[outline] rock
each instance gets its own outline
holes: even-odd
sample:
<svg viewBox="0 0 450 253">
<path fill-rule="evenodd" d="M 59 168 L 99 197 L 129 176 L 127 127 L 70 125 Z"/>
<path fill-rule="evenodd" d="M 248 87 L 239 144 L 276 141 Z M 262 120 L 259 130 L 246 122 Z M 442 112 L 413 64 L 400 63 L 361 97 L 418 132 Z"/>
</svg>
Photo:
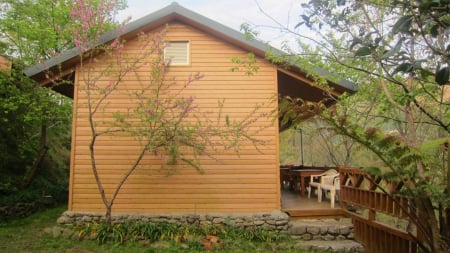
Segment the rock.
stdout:
<svg viewBox="0 0 450 253">
<path fill-rule="evenodd" d="M 364 252 L 364 248 L 360 244 L 356 242 L 351 240 L 333 241 L 320 241 L 312 240 L 310 241 L 305 241 L 297 243 L 296 246 L 297 247 L 309 250 L 313 249 L 320 250 L 328 250 L 332 252 Z"/>
<path fill-rule="evenodd" d="M 346 236 L 346 235 L 350 234 L 350 227 L 346 226 L 343 226 L 339 228 L 339 233 Z"/>
<path fill-rule="evenodd" d="M 263 224 L 261 227 L 264 229 L 271 230 L 275 230 L 276 228 L 276 226 L 267 224 L 268 223 Z"/>
<path fill-rule="evenodd" d="M 282 226 L 278 226 L 275 228 L 279 231 L 286 231 L 286 233 L 289 227 L 287 224 Z"/>
<path fill-rule="evenodd" d="M 314 239 L 312 238 L 314 237 L 310 234 L 306 233 L 307 234 L 304 234 L 300 237 L 301 239 L 306 241 Z"/>
<path fill-rule="evenodd" d="M 328 233 L 333 234 L 331 235 L 335 235 L 339 234 L 339 227 L 333 226 L 328 228 Z"/>
<path fill-rule="evenodd" d="M 313 235 L 319 235 L 321 230 L 320 231 L 320 227 L 314 226 L 310 226 L 308 227 L 307 228 L 307 232 Z"/>
<path fill-rule="evenodd" d="M 347 235 L 347 239 L 352 239 L 353 241 L 354 237 L 354 235 L 355 234 L 351 233 Z"/>
<path fill-rule="evenodd" d="M 288 224 L 288 220 L 278 220 L 278 222 L 277 220 L 275 224 L 278 226 L 288 225 L 286 224 Z"/>
<path fill-rule="evenodd" d="M 336 240 L 346 240 L 347 238 L 345 236 L 341 235 L 337 235 L 336 238 Z"/>
<path fill-rule="evenodd" d="M 212 220 L 213 224 L 223 224 L 225 220 L 222 218 L 215 218 Z"/>
<path fill-rule="evenodd" d="M 251 221 L 247 221 L 249 222 L 244 222 L 242 225 L 245 227 L 250 227 L 254 225 L 255 224 Z"/>
<path fill-rule="evenodd" d="M 319 226 L 318 226 L 320 230 L 320 234 L 323 235 L 327 235 L 328 233 L 329 227 L 327 226 L 321 225 Z"/>
<path fill-rule="evenodd" d="M 92 221 L 92 217 L 90 216 L 83 216 L 81 219 L 81 221 L 86 222 L 91 222 Z"/>
<path fill-rule="evenodd" d="M 266 223 L 262 220 L 256 220 L 255 222 L 254 220 L 254 225 L 259 226 L 260 226 Z"/>
<path fill-rule="evenodd" d="M 277 221 L 284 220 L 288 221 L 289 220 L 289 216 L 285 213 L 279 210 L 275 210 L 271 212 L 271 216 Z"/>
<path fill-rule="evenodd" d="M 251 216 L 247 216 L 243 217 L 244 221 L 249 222 L 253 222 L 254 220 L 255 219 Z"/>
<path fill-rule="evenodd" d="M 272 219 L 268 220 L 265 222 L 270 225 L 276 225 L 276 221 Z"/>
<path fill-rule="evenodd" d="M 211 221 L 205 220 L 201 221 L 200 220 L 200 225 L 211 225 Z"/>
<path fill-rule="evenodd" d="M 57 222 L 56 220 L 57 224 L 72 224 L 74 220 L 69 216 L 68 216 L 62 215 L 64 216 L 60 216 L 57 220 Z"/>
<path fill-rule="evenodd" d="M 323 236 L 322 235 L 322 239 L 326 241 L 328 241 L 335 240 L 335 236 L 328 234 Z"/>
<path fill-rule="evenodd" d="M 62 233 L 62 228 L 57 226 L 53 226 L 55 227 L 52 227 L 52 236 L 55 238 L 60 237 Z"/>
<path fill-rule="evenodd" d="M 292 235 L 301 235 L 306 233 L 307 231 L 307 227 L 305 226 L 299 225 L 301 226 L 293 226 L 289 229 L 289 233 Z"/>
</svg>

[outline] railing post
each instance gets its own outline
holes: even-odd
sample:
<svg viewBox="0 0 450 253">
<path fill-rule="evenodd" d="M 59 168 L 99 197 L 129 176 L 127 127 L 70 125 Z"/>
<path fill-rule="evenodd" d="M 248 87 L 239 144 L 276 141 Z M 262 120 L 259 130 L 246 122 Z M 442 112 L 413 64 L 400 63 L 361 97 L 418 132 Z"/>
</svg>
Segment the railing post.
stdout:
<svg viewBox="0 0 450 253">
<path fill-rule="evenodd" d="M 343 168 L 342 167 L 338 167 L 340 184 L 339 201 L 339 205 L 340 203 L 341 208 L 344 208 L 344 202 L 346 199 L 346 190 L 344 186 L 345 186 L 345 182 L 346 178 L 345 174 L 342 172 Z"/>
<path fill-rule="evenodd" d="M 368 213 L 368 218 L 371 222 L 372 221 L 376 220 L 376 213 L 375 209 L 371 208 L 369 208 Z M 375 178 L 372 176 L 367 174 L 364 176 L 369 177 L 370 177 L 371 180 L 369 180 L 369 187 L 370 191 L 374 191 L 374 188 L 375 190 L 377 186 L 372 182 L 375 182 Z M 370 201 L 371 196 L 370 195 L 366 197 L 370 198 L 366 201 Z M 369 204 L 368 206 L 370 206 Z"/>
</svg>

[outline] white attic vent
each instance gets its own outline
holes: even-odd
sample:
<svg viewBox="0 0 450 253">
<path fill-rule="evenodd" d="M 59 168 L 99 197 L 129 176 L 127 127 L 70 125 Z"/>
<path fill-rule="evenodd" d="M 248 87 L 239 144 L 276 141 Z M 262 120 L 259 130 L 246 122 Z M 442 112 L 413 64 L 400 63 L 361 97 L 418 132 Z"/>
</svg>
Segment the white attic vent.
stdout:
<svg viewBox="0 0 450 253">
<path fill-rule="evenodd" d="M 169 41 L 167 45 L 164 50 L 164 60 L 170 64 L 171 65 L 188 65 L 189 63 L 189 42 L 187 41 Z"/>
</svg>

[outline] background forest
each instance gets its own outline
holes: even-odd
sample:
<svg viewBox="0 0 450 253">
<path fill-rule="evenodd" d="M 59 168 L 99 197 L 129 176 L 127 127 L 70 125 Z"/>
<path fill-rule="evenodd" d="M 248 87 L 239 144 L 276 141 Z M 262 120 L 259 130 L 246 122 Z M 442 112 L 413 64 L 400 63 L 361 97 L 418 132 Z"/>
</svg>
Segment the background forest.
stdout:
<svg viewBox="0 0 450 253">
<path fill-rule="evenodd" d="M 1 208 L 1 218 L 8 218 L 9 216 L 26 215 L 42 207 L 67 202 L 70 155 L 72 108 L 72 100 L 45 87 L 41 87 L 23 75 L 23 70 L 27 67 L 57 55 L 61 52 L 75 46 L 72 38 L 73 32 L 80 29 L 76 23 L 72 22 L 70 14 L 72 4 L 78 4 L 74 0 L 26 0 L 22 1 L 10 0 L 0 0 L 0 55 L 6 63 L 0 73 L 0 147 L 0 206 L 13 206 L 17 203 L 28 203 L 25 212 Z M 114 17 L 118 10 L 125 8 L 125 3 L 118 0 L 109 16 Z M 106 30 L 111 29 L 116 25 L 113 18 L 105 25 Z M 92 1 L 98 8 L 104 1 Z"/>
</svg>

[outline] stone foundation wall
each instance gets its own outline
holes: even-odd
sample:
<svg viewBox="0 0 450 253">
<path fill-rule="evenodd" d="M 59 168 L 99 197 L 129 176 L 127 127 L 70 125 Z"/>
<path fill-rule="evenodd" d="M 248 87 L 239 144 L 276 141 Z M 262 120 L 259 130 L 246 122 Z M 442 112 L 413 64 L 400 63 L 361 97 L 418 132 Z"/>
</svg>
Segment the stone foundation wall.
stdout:
<svg viewBox="0 0 450 253">
<path fill-rule="evenodd" d="M 323 240 L 327 241 L 340 240 L 354 240 L 354 228 L 352 223 L 350 219 L 344 219 L 336 220 L 328 219 L 314 220 L 308 219 L 310 220 L 296 220 L 290 221 L 289 226 L 289 233 L 294 239 L 298 239 L 307 241 L 312 240 Z"/>
<path fill-rule="evenodd" d="M 131 221 L 152 222 L 163 222 L 194 225 L 216 225 L 231 226 L 235 228 L 260 228 L 275 231 L 281 231 L 288 232 L 289 215 L 280 211 L 274 211 L 270 213 L 242 214 L 186 214 L 160 215 L 150 214 L 146 215 L 140 214 L 128 214 L 112 215 L 112 223 L 119 223 Z M 97 213 L 77 212 L 65 211 L 57 221 L 58 224 L 78 224 L 93 222 L 98 222 L 104 220 L 104 215 Z"/>
</svg>

